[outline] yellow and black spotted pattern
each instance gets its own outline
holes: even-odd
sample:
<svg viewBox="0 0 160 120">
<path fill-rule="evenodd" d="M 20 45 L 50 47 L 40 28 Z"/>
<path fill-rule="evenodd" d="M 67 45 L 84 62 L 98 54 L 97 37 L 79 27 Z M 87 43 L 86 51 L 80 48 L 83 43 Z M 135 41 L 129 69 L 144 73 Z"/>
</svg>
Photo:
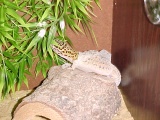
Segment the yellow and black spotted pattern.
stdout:
<svg viewBox="0 0 160 120">
<path fill-rule="evenodd" d="M 73 49 L 68 43 L 60 40 L 56 40 L 57 45 L 53 45 L 52 47 L 53 51 L 59 55 L 60 56 L 71 62 L 74 60 L 76 60 L 78 57 L 78 52 Z"/>
</svg>

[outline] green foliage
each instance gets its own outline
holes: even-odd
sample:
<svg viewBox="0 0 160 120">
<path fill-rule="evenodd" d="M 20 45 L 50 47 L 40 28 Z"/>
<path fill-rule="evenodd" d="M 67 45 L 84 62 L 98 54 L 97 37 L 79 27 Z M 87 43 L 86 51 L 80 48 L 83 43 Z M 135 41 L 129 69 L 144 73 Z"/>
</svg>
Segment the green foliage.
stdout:
<svg viewBox="0 0 160 120">
<path fill-rule="evenodd" d="M 30 70 L 34 64 L 36 64 L 35 73 L 37 76 L 41 71 L 44 77 L 46 77 L 46 71 L 52 66 L 53 62 L 60 64 L 64 63 L 65 61 L 54 53 L 53 52 L 50 46 L 53 44 L 55 39 L 70 40 L 67 36 L 65 30 L 66 32 L 66 27 L 64 28 L 59 25 L 65 21 L 65 26 L 71 27 L 73 31 L 78 32 L 82 32 L 79 22 L 86 28 L 91 29 L 90 25 L 91 19 L 90 15 L 92 15 L 91 11 L 92 7 L 91 4 L 92 0 L 51 0 L 53 1 L 47 0 L 0 0 L 0 96 L 4 97 L 4 96 L 8 94 L 12 91 L 13 92 L 18 89 L 19 90 L 23 81 L 28 87 L 28 82 L 25 74 L 30 74 Z M 95 4 L 96 2 L 99 7 L 99 0 L 94 0 Z M 34 60 L 38 59 L 37 64 Z"/>
</svg>

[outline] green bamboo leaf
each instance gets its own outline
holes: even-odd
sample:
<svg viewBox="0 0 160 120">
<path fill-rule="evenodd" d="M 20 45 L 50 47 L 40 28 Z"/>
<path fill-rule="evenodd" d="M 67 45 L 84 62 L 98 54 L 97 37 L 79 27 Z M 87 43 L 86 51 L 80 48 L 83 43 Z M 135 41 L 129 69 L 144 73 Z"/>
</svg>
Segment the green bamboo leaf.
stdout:
<svg viewBox="0 0 160 120">
<path fill-rule="evenodd" d="M 43 2 L 47 4 L 51 4 L 50 0 L 42 0 Z"/>
<path fill-rule="evenodd" d="M 42 74 L 45 79 L 47 75 L 47 74 L 46 70 L 43 66 L 42 69 Z"/>
<path fill-rule="evenodd" d="M 99 0 L 94 0 L 96 4 L 97 4 L 100 9 L 102 9 L 100 4 Z"/>
<path fill-rule="evenodd" d="M 13 37 L 7 32 L 1 31 L 1 34 L 5 37 L 9 39 L 14 41 Z"/>
<path fill-rule="evenodd" d="M 4 37 L 4 36 L 0 34 L 0 40 L 7 49 L 8 47 L 8 46 Z"/>
<path fill-rule="evenodd" d="M 71 6 L 71 5 L 70 2 L 71 4 L 70 0 L 65 0 L 67 4 L 67 6 Z"/>
<path fill-rule="evenodd" d="M 32 6 L 35 6 L 36 0 L 30 0 L 31 7 Z M 34 8 L 35 7 L 33 7 L 33 8 Z"/>
<path fill-rule="evenodd" d="M 22 25 L 26 24 L 25 23 L 24 21 L 13 9 L 7 8 L 6 13 L 14 18 Z"/>
<path fill-rule="evenodd" d="M 15 92 L 15 85 L 11 86 L 11 89 L 14 94 Z"/>
<path fill-rule="evenodd" d="M 66 21 L 72 29 L 76 32 L 76 30 L 77 30 L 82 33 L 83 33 L 79 26 L 75 23 L 75 21 L 71 19 L 69 15 L 64 17 L 66 18 L 65 19 Z"/>
<path fill-rule="evenodd" d="M 17 85 L 17 89 L 20 90 L 20 89 L 22 82 L 25 78 L 24 74 L 25 68 L 26 60 L 23 58 L 19 64 L 19 68 L 18 75 L 19 73 L 18 78 L 19 80 Z"/>
<path fill-rule="evenodd" d="M 14 10 L 18 10 L 28 13 L 28 10 L 27 12 L 24 8 L 23 10 L 24 6 L 25 5 L 27 4 L 24 4 L 24 1 L 21 5 L 17 3 L 16 5 L 15 3 L 8 0 L 3 0 L 4 4 L 9 8 Z M 17 4 L 18 4 L 18 5 L 17 6 Z"/>
<path fill-rule="evenodd" d="M 38 50 L 38 54 L 41 54 L 43 57 L 43 49 L 42 51 L 43 47 L 42 49 L 42 43 L 44 39 L 45 38 L 42 39 L 38 42 L 36 46 L 37 46 L 36 49 Z"/>
<path fill-rule="evenodd" d="M 21 25 L 18 26 L 23 27 L 29 28 L 32 27 L 37 27 L 38 23 L 34 22 L 35 23 L 28 23 Z"/>
<path fill-rule="evenodd" d="M 38 33 L 32 40 L 29 44 L 26 50 L 25 51 L 26 54 L 31 48 L 32 50 L 32 46 L 33 48 L 36 44 L 37 46 L 37 44 L 42 38 L 38 36 Z"/>
<path fill-rule="evenodd" d="M 23 8 L 27 6 L 27 1 L 23 1 L 20 5 L 20 8 Z"/>
<path fill-rule="evenodd" d="M 63 12 L 64 15 L 66 13 L 68 8 L 69 8 L 69 4 L 68 4 L 67 0 L 64 1 L 63 9 L 64 7 Z"/>
<path fill-rule="evenodd" d="M 6 75 L 5 81 L 2 93 L 2 99 L 4 99 L 4 98 L 9 92 L 10 86 L 8 84 L 8 76 Z"/>
<path fill-rule="evenodd" d="M 21 82 L 23 81 L 18 81 L 17 86 L 17 90 L 19 91 L 21 87 L 22 83 Z"/>
<path fill-rule="evenodd" d="M 37 44 L 37 48 L 39 54 L 40 52 L 42 55 L 42 41 L 44 40 L 40 40 Z"/>
<path fill-rule="evenodd" d="M 59 4 L 60 0 L 57 0 L 55 8 L 55 12 L 54 10 L 55 14 L 56 19 L 57 19 L 59 14 L 58 9 Z"/>
<path fill-rule="evenodd" d="M 53 64 L 53 60 L 52 57 L 48 55 L 46 59 L 48 63 L 48 64 L 50 68 Z"/>
<path fill-rule="evenodd" d="M 57 65 L 61 65 L 59 59 L 58 55 L 56 54 L 54 54 L 54 60 Z"/>
<path fill-rule="evenodd" d="M 65 36 L 65 39 L 70 46 L 73 46 L 71 39 L 69 37 Z"/>
<path fill-rule="evenodd" d="M 26 62 L 26 59 L 23 58 L 20 63 L 19 66 L 19 77 L 20 81 L 24 79 L 24 74 Z"/>
<path fill-rule="evenodd" d="M 14 3 L 8 0 L 3 0 L 4 4 L 8 7 L 12 9 L 19 10 L 21 10 L 21 8 Z"/>
<path fill-rule="evenodd" d="M 16 77 L 15 79 L 15 74 L 10 72 L 9 70 L 7 73 L 7 74 L 9 82 L 10 89 L 11 89 L 14 94 L 15 91 L 15 81 Z"/>
<path fill-rule="evenodd" d="M 6 26 L 0 26 L 0 31 L 4 31 L 5 32 L 14 30 L 10 28 L 5 25 Z"/>
<path fill-rule="evenodd" d="M 2 57 L 0 57 L 0 65 L 2 62 Z M 0 48 L 1 52 L 2 50 L 1 49 L 3 48 Z"/>
<path fill-rule="evenodd" d="M 23 80 L 24 84 L 28 87 L 26 88 L 29 88 L 28 83 L 28 81 L 26 77 L 24 77 Z"/>
<path fill-rule="evenodd" d="M 77 11 L 76 6 L 73 0 L 71 3 L 71 6 L 75 16 L 77 17 Z"/>
<path fill-rule="evenodd" d="M 47 45 L 45 37 L 42 41 L 42 45 L 43 57 L 46 57 L 47 53 L 47 51 L 46 53 L 47 49 L 46 51 L 47 47 L 46 43 Z"/>
<path fill-rule="evenodd" d="M 86 11 L 85 6 L 83 6 L 80 2 L 76 1 L 75 2 L 75 3 L 78 9 L 82 12 L 88 16 L 89 16 L 88 12 Z"/>
<path fill-rule="evenodd" d="M 6 10 L 7 9 L 3 7 L 5 6 L 0 6 L 0 23 L 4 23 L 4 22 L 6 18 L 5 14 Z"/>
<path fill-rule="evenodd" d="M 25 69 L 25 74 L 30 75 L 31 77 L 32 73 L 28 70 L 30 69 Z"/>
<path fill-rule="evenodd" d="M 16 44 L 18 43 L 12 40 L 8 39 L 9 43 L 11 44 L 10 48 L 7 49 L 9 50 L 15 48 L 18 50 L 20 50 L 18 51 L 22 53 L 25 54 L 24 52 L 19 45 Z"/>
<path fill-rule="evenodd" d="M 17 74 L 17 72 L 13 64 L 7 59 L 4 61 L 6 65 L 8 68 L 9 69 L 15 74 Z"/>
<path fill-rule="evenodd" d="M 28 20 L 28 22 L 30 22 L 36 19 L 37 17 L 37 12 L 33 13 L 32 15 Z"/>
<path fill-rule="evenodd" d="M 28 67 L 29 68 L 31 68 L 33 64 L 33 60 L 32 57 L 33 59 L 33 55 L 30 51 L 29 55 L 30 53 L 30 57 L 27 57 L 26 59 Z"/>
<path fill-rule="evenodd" d="M 23 51 L 25 51 L 26 48 L 30 42 L 29 39 L 33 38 L 30 36 L 30 38 L 27 38 L 27 35 L 24 39 L 23 37 L 24 40 L 20 45 Z"/>
<path fill-rule="evenodd" d="M 19 34 L 19 27 L 17 26 L 18 27 L 14 27 L 13 34 L 14 41 L 15 40 L 20 39 L 21 38 Z"/>
<path fill-rule="evenodd" d="M 37 77 L 40 72 L 41 70 L 42 65 L 41 67 L 41 62 L 38 62 L 36 65 L 36 75 Z"/>
<path fill-rule="evenodd" d="M 19 60 L 22 58 L 22 54 L 18 54 L 20 55 L 15 55 L 14 58 L 17 62 Z"/>
<path fill-rule="evenodd" d="M 2 97 L 2 91 L 4 87 L 5 83 L 5 73 L 4 68 L 0 68 L 0 97 Z"/>
<path fill-rule="evenodd" d="M 87 4 L 91 2 L 91 0 L 81 0 L 81 2 Z"/>
<path fill-rule="evenodd" d="M 39 61 L 36 66 L 36 70 L 35 71 L 37 76 L 39 72 L 43 72 L 42 73 L 45 78 L 47 69 L 52 66 L 53 60 L 60 65 L 66 62 L 66 61 L 56 54 L 54 57 L 54 53 L 52 50 L 51 45 L 54 44 L 54 38 L 62 38 L 68 41 L 70 41 L 68 37 L 64 35 L 66 31 L 63 33 L 59 27 L 60 20 L 64 19 L 67 27 L 68 26 L 73 29 L 77 33 L 82 31 L 79 25 L 84 23 L 86 25 L 85 27 L 94 37 L 93 32 L 90 28 L 91 28 L 89 24 L 91 21 L 89 15 L 91 15 L 88 8 L 89 6 L 92 10 L 92 0 L 56 0 L 50 4 L 47 2 L 51 0 L 44 0 L 40 1 L 36 0 L 31 0 L 27 1 L 27 0 L 22 1 L 18 0 L 1 0 L 0 5 L 0 44 L 4 46 L 0 54 L 4 56 L 5 60 L 7 59 L 10 62 L 3 62 L 2 57 L 0 57 L 0 69 L 5 69 L 4 76 L 4 82 L 2 86 L 0 83 L 0 92 L 3 96 L 11 91 L 15 91 L 17 87 L 19 90 L 23 81 L 28 87 L 28 82 L 25 75 L 29 73 L 29 69 L 32 67 L 34 59 L 37 58 Z M 41 26 L 48 30 L 47 31 L 45 36 L 36 34 L 36 31 L 41 28 L 36 24 L 43 21 L 47 21 L 47 26 Z M 34 47 L 37 52 L 33 55 L 31 55 L 32 51 Z M 98 4 L 99 0 L 93 0 Z M 25 63 L 21 62 L 25 59 Z M 23 57 L 26 56 L 26 59 Z M 12 71 L 16 71 L 15 73 Z M 11 69 L 14 68 L 15 70 Z M 30 18 L 27 17 L 30 16 Z M 1 82 L 1 76 L 0 79 Z"/>
<path fill-rule="evenodd" d="M 57 29 L 56 25 L 54 24 L 52 24 L 52 26 L 50 28 L 48 37 L 47 42 L 47 49 L 48 49 L 52 46 L 50 46 L 55 36 Z"/>
<path fill-rule="evenodd" d="M 61 65 L 67 62 L 66 60 L 61 57 L 57 55 L 56 54 L 56 58 L 55 58 L 57 62 L 57 65 Z"/>
<path fill-rule="evenodd" d="M 46 9 L 41 18 L 40 21 L 41 22 L 46 18 L 48 17 L 51 10 L 50 6 L 49 8 Z"/>
<path fill-rule="evenodd" d="M 5 51 L 4 50 L 3 55 L 7 58 L 13 59 L 14 58 L 10 51 Z"/>
<path fill-rule="evenodd" d="M 42 62 L 46 59 L 43 57 L 43 53 L 41 48 L 39 52 L 38 51 L 38 56 L 41 63 L 42 64 L 44 63 Z"/>
<path fill-rule="evenodd" d="M 50 47 L 46 50 L 48 50 L 48 52 L 52 59 L 54 58 L 52 48 Z"/>
<path fill-rule="evenodd" d="M 43 62 L 42 65 L 42 74 L 45 79 L 47 75 L 47 71 L 49 67 L 48 64 L 47 64 Z"/>
</svg>

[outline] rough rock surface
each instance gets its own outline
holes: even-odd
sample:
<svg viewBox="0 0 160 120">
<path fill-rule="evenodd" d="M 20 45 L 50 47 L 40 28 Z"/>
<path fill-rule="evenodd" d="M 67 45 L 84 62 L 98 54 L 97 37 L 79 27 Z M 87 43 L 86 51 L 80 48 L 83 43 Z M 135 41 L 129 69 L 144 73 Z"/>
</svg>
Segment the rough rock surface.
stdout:
<svg viewBox="0 0 160 120">
<path fill-rule="evenodd" d="M 113 79 L 93 73 L 87 73 L 77 69 L 73 70 L 69 69 L 63 69 L 60 67 L 56 66 L 51 68 L 48 74 L 48 78 L 45 79 L 41 86 L 36 89 L 32 94 L 25 98 L 23 100 L 19 105 L 16 110 L 14 116 L 15 116 L 13 120 L 19 120 L 19 115 L 21 115 L 21 120 L 33 120 L 29 118 L 33 117 L 33 115 L 29 115 L 28 114 L 28 118 L 24 118 L 27 117 L 27 116 L 23 117 L 23 114 L 27 114 L 27 110 L 32 110 L 40 111 L 39 107 L 32 106 L 31 103 L 35 104 L 34 103 L 38 105 L 39 103 L 43 106 L 44 105 L 49 108 L 57 112 L 63 119 L 68 120 L 111 120 L 112 117 L 116 114 L 118 110 L 121 105 L 121 96 L 119 91 Z M 48 115 L 52 114 L 51 110 L 48 109 L 48 111 L 41 112 L 34 112 L 32 111 L 32 114 L 33 114 L 45 117 L 51 119 Z M 25 108 L 27 104 L 31 106 L 29 108 Z M 21 114 L 19 114 L 19 111 L 21 111 Z M 23 110 L 20 108 L 24 107 Z"/>
</svg>

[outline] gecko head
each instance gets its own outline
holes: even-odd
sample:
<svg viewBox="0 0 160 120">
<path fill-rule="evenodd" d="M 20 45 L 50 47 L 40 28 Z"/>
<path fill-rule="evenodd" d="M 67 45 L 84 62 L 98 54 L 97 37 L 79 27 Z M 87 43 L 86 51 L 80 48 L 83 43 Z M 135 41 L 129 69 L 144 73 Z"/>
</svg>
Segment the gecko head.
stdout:
<svg viewBox="0 0 160 120">
<path fill-rule="evenodd" d="M 65 59 L 72 63 L 72 62 L 78 58 L 78 52 L 73 49 L 66 41 L 59 40 L 55 40 L 56 44 L 54 45 L 52 45 L 52 50 L 60 56 Z"/>
</svg>

